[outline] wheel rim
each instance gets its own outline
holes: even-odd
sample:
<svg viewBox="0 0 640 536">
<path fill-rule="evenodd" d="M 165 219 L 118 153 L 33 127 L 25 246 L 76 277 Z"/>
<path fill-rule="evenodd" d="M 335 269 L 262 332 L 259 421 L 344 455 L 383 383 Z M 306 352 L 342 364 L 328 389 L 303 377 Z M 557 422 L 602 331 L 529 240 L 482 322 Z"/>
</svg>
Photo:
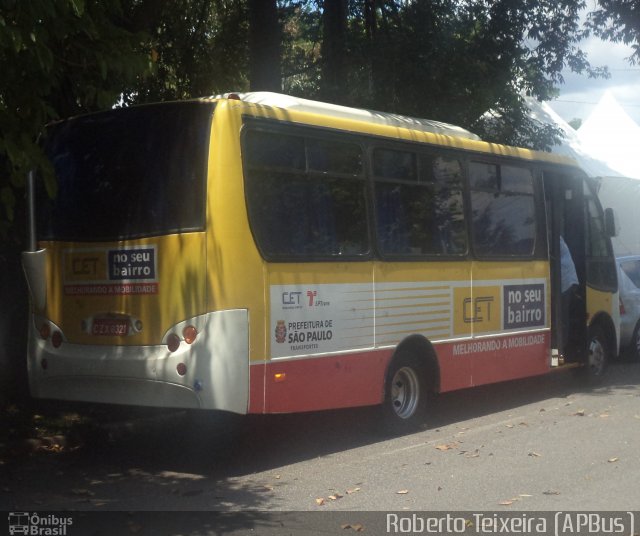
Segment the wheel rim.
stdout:
<svg viewBox="0 0 640 536">
<path fill-rule="evenodd" d="M 605 363 L 606 357 L 606 353 L 603 345 L 601 341 L 597 338 L 593 338 L 590 342 L 589 347 L 589 366 L 591 370 L 594 375 L 600 375 L 603 371 Z"/>
<path fill-rule="evenodd" d="M 391 403 L 393 410 L 397 416 L 403 419 L 410 418 L 415 412 L 419 402 L 420 392 L 420 382 L 414 370 L 409 367 L 401 367 L 394 375 L 391 384 Z"/>
</svg>

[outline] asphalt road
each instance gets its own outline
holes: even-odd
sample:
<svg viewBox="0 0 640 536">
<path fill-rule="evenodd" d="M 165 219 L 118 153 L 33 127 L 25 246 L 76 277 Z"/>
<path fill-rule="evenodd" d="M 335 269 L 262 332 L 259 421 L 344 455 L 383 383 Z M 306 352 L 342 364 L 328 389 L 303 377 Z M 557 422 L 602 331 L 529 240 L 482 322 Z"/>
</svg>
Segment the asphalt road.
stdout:
<svg viewBox="0 0 640 536">
<path fill-rule="evenodd" d="M 626 361 L 613 364 L 605 381 L 600 386 L 584 386 L 567 369 L 537 378 L 441 395 L 433 404 L 428 428 L 403 437 L 385 438 L 376 428 L 376 412 L 366 409 L 248 418 L 237 429 L 229 424 L 211 433 L 206 423 L 188 424 L 184 412 L 110 425 L 88 433 L 79 448 L 51 449 L 6 460 L 0 468 L 0 509 L 14 511 L 52 510 L 111 511 L 210 511 L 254 513 L 281 511 L 325 512 L 388 511 L 565 511 L 639 510 L 640 497 L 640 363 Z"/>
</svg>

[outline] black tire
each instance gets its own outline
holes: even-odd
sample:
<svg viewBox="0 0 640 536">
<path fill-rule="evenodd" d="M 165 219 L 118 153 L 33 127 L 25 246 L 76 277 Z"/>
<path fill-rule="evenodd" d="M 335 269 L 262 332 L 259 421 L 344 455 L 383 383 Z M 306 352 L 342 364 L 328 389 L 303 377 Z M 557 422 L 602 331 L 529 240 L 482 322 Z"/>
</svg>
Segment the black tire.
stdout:
<svg viewBox="0 0 640 536">
<path fill-rule="evenodd" d="M 639 320 L 635 327 L 632 338 L 629 345 L 628 351 L 628 355 L 634 360 L 640 360 L 640 322 Z"/>
<path fill-rule="evenodd" d="M 589 381 L 596 382 L 600 381 L 604 376 L 611 357 L 611 346 L 602 327 L 598 325 L 594 325 L 589 328 L 589 336 L 587 346 L 587 357 L 584 368 L 584 372 L 586 377 Z"/>
<path fill-rule="evenodd" d="M 393 360 L 388 370 L 385 386 L 385 395 L 382 408 L 384 432 L 396 435 L 415 431 L 419 426 L 424 424 L 426 418 L 428 393 L 426 377 L 426 367 L 421 361 L 408 355 L 398 355 Z"/>
</svg>

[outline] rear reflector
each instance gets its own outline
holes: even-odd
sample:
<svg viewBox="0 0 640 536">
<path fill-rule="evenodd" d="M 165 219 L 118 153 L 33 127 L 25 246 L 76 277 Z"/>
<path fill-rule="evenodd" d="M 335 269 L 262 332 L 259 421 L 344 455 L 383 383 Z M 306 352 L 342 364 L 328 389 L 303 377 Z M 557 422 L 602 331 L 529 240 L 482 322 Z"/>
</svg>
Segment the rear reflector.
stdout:
<svg viewBox="0 0 640 536">
<path fill-rule="evenodd" d="M 42 339 L 48 339 L 50 335 L 50 328 L 49 324 L 45 323 L 40 326 L 39 332 Z"/>
<path fill-rule="evenodd" d="M 167 343 L 168 348 L 170 352 L 174 352 L 179 348 L 180 344 L 180 338 L 175 334 L 173 333 L 168 336 Z"/>
<path fill-rule="evenodd" d="M 51 337 L 51 341 L 54 348 L 59 348 L 61 345 L 63 341 L 62 334 L 58 331 L 54 331 L 54 332 Z"/>
</svg>

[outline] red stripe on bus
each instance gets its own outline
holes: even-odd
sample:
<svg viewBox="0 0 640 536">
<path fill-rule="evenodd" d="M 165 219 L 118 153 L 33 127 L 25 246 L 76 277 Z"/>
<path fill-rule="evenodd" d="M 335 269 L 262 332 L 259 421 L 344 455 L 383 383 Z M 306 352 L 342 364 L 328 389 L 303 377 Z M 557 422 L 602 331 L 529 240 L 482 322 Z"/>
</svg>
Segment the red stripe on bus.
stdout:
<svg viewBox="0 0 640 536">
<path fill-rule="evenodd" d="M 250 370 L 250 413 L 276 413 L 299 412 L 373 405 L 382 403 L 385 374 L 393 349 L 386 349 L 339 355 L 283 360 L 253 365 Z M 437 354 L 440 371 L 440 392 L 444 392 L 491 383 L 544 374 L 549 370 L 549 332 L 530 334 L 521 334 L 438 344 L 434 346 Z"/>
</svg>

